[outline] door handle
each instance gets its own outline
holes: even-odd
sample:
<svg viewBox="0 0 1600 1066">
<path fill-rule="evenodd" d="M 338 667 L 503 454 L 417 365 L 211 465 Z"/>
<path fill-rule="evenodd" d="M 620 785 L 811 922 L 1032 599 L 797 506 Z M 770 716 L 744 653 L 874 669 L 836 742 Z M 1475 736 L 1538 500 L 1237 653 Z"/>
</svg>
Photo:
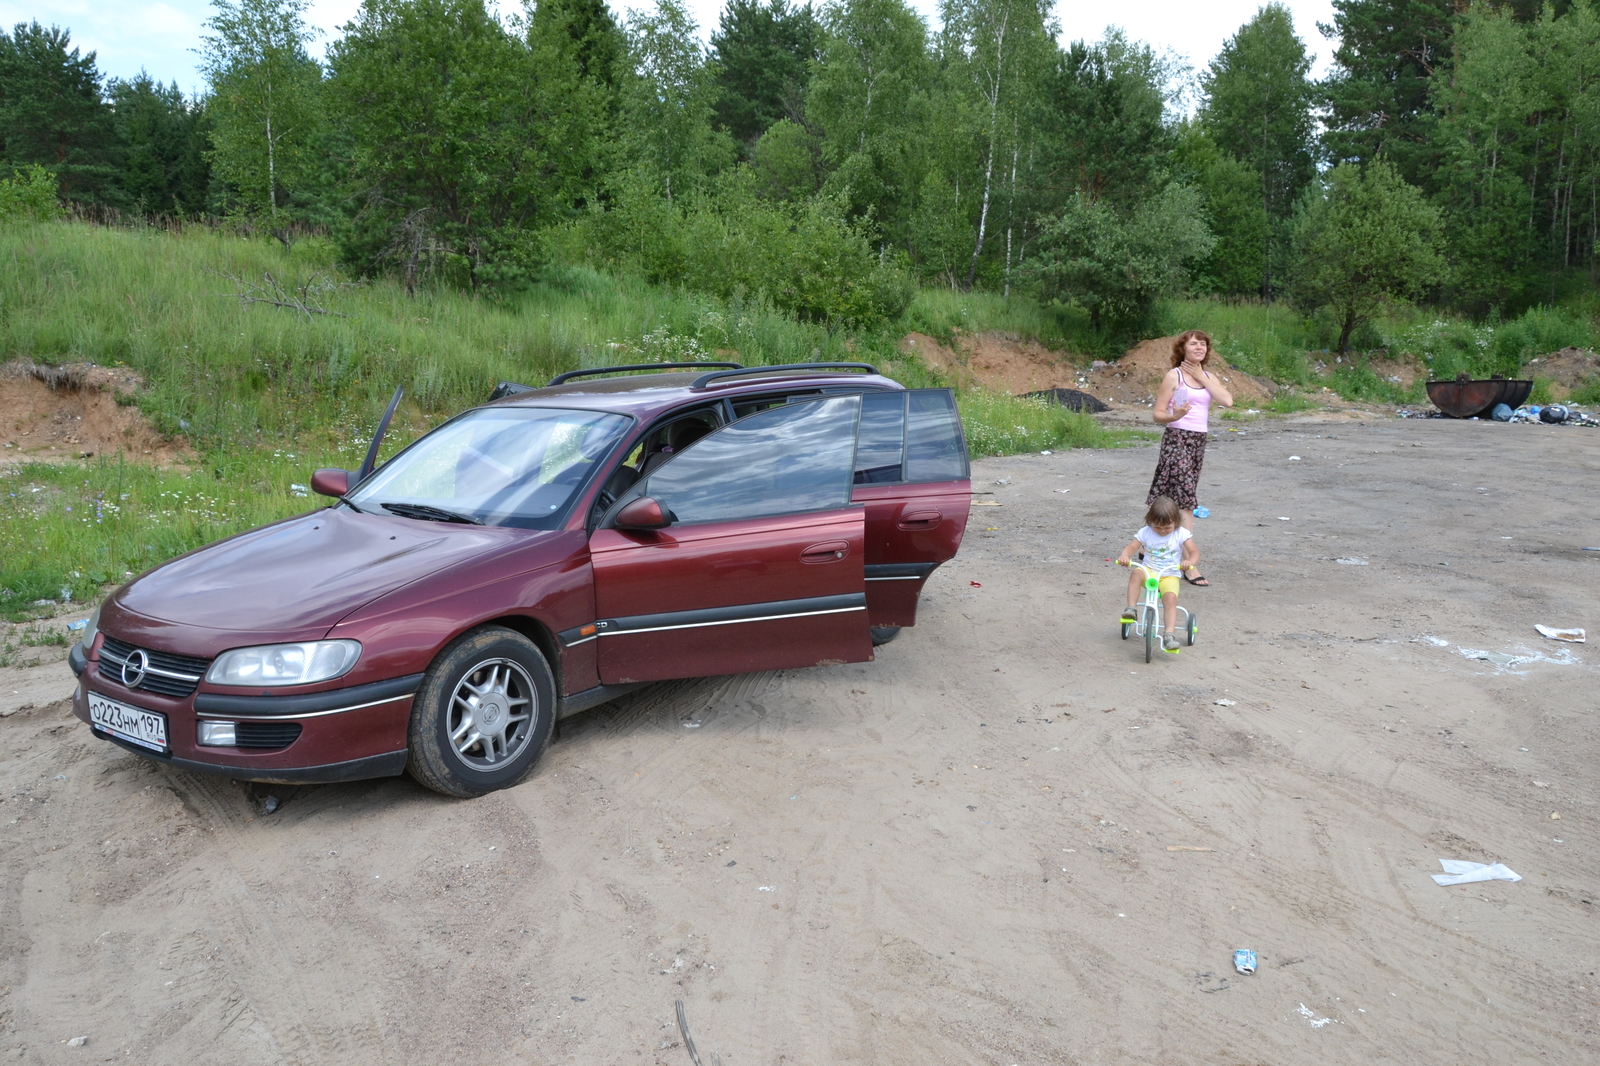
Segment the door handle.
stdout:
<svg viewBox="0 0 1600 1066">
<path fill-rule="evenodd" d="M 898 528 L 902 530 L 925 530 L 935 528 L 942 519 L 942 512 L 936 510 L 913 512 L 902 516 L 898 523 Z"/>
<path fill-rule="evenodd" d="M 849 543 L 845 541 L 837 541 L 816 544 L 806 548 L 800 553 L 800 558 L 803 563 L 830 563 L 844 559 L 849 553 Z"/>
</svg>

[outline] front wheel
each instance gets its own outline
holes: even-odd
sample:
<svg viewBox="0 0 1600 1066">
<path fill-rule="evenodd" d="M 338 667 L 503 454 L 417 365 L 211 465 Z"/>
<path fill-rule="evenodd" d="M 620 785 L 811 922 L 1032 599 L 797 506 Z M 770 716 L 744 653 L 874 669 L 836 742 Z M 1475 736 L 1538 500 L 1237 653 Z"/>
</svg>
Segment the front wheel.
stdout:
<svg viewBox="0 0 1600 1066">
<path fill-rule="evenodd" d="M 527 637 L 504 627 L 485 627 L 464 635 L 445 649 L 428 670 L 414 698 L 408 733 L 408 773 L 428 788 L 457 798 L 471 798 L 517 784 L 527 776 L 548 745 L 554 722 L 555 688 L 553 675 L 543 655 Z"/>
<path fill-rule="evenodd" d="M 1160 640 L 1158 617 L 1157 613 L 1152 609 L 1147 609 L 1144 614 L 1145 626 L 1145 648 L 1146 662 L 1150 663 L 1153 659 L 1154 653 Z"/>
</svg>

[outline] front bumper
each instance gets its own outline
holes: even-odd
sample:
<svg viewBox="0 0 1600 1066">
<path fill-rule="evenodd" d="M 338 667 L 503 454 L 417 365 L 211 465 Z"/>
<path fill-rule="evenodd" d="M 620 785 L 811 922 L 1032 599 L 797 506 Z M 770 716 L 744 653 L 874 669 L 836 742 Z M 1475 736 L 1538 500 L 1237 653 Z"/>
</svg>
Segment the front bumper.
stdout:
<svg viewBox="0 0 1600 1066">
<path fill-rule="evenodd" d="M 376 778 L 397 776 L 405 772 L 408 755 L 406 750 L 366 757 L 344 762 L 305 767 L 268 769 L 256 767 L 242 767 L 164 755 L 118 739 L 90 726 L 94 735 L 151 761 L 185 770 L 210 774 L 245 781 L 282 784 L 329 784 Z"/>
<path fill-rule="evenodd" d="M 74 713 L 99 737 L 155 762 L 241 780 L 294 784 L 329 783 L 398 775 L 405 770 L 411 700 L 423 677 L 422 673 L 319 692 L 244 696 L 203 690 L 184 698 L 164 697 L 143 689 L 131 690 L 101 673 L 79 643 L 69 654 L 69 662 L 80 681 L 73 700 Z M 167 751 L 155 751 L 126 742 L 95 727 L 89 716 L 88 692 L 167 717 Z M 236 747 L 199 745 L 199 723 L 219 720 L 236 722 L 242 741 L 247 727 L 274 731 L 286 726 L 288 739 L 282 747 Z"/>
</svg>

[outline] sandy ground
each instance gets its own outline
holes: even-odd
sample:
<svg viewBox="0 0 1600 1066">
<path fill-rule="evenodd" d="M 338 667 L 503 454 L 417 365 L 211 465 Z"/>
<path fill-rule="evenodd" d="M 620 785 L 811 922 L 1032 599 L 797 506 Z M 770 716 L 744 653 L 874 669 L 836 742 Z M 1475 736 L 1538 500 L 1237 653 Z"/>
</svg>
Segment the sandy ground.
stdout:
<svg viewBox="0 0 1600 1066">
<path fill-rule="evenodd" d="M 166 438 L 157 433 L 128 400 L 143 386 L 139 376 L 127 368 L 75 363 L 59 367 L 41 366 L 27 360 L 13 360 L 0 366 L 0 465 L 30 461 L 51 462 L 122 455 L 130 460 L 164 466 L 180 465 L 193 457 L 182 438 Z"/>
<path fill-rule="evenodd" d="M 1107 563 L 1138 523 L 1153 447 L 980 461 L 974 483 L 1000 505 L 978 509 L 963 554 L 931 582 L 922 621 L 863 665 L 663 684 L 569 722 L 537 774 L 520 788 L 471 802 L 449 802 L 402 779 L 297 790 L 267 816 L 263 789 L 162 770 L 92 738 L 36 680 L 25 711 L 17 669 L 0 672 L 0 693 L 20 690 L 0 724 L 0 1053 L 26 1063 L 692 1063 L 673 1013 L 680 998 L 702 1064 L 1571 1063 L 1600 1061 L 1600 842 L 1595 650 L 1540 639 L 1535 622 L 1599 629 L 1600 551 L 1593 517 L 1600 434 L 1584 430 L 1437 421 L 1304 422 L 1257 423 L 1220 437 L 1207 460 L 1200 537 L 1212 588 L 1184 592 L 1201 619 L 1200 644 L 1150 664 L 1116 633 L 1124 576 Z M 1441 889 L 1429 879 L 1441 858 L 1505 862 L 1525 879 Z M 1260 972 L 1234 975 L 1231 950 L 1256 950 Z"/>
</svg>

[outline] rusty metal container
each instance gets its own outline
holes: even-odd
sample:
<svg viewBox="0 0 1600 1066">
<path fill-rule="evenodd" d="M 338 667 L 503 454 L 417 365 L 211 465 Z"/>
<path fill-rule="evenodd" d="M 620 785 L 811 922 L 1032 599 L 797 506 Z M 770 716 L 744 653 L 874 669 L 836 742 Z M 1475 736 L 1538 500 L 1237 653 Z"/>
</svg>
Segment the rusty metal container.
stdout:
<svg viewBox="0 0 1600 1066">
<path fill-rule="evenodd" d="M 1509 380 L 1496 378 L 1487 380 L 1469 380 L 1464 375 L 1452 381 L 1429 381 L 1426 386 L 1428 397 L 1440 411 L 1453 418 L 1469 418 L 1486 414 L 1501 402 L 1515 409 L 1527 400 L 1533 386 L 1532 380 Z"/>
</svg>

